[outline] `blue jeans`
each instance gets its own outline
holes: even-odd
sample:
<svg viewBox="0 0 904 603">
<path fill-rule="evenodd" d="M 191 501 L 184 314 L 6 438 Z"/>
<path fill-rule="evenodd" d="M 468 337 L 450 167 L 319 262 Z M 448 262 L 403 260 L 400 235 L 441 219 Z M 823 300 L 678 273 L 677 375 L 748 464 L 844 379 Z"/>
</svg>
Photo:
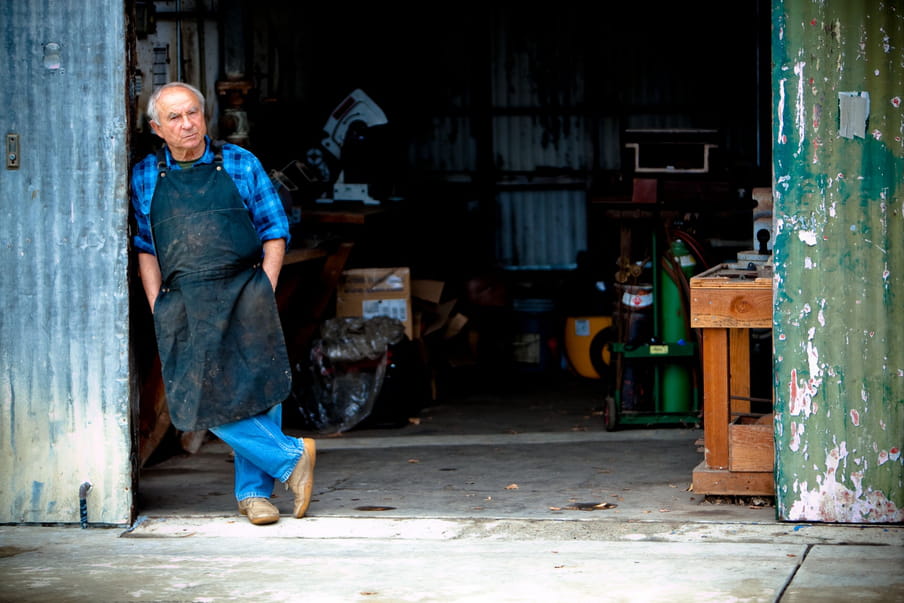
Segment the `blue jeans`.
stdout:
<svg viewBox="0 0 904 603">
<path fill-rule="evenodd" d="M 255 497 L 269 498 L 273 491 L 274 479 L 284 482 L 288 479 L 303 453 L 303 440 L 285 435 L 282 431 L 282 412 L 281 405 L 276 405 L 267 412 L 242 420 L 211 428 L 210 431 L 232 448 L 235 453 L 234 463 L 235 473 L 235 495 L 237 500 Z"/>
</svg>

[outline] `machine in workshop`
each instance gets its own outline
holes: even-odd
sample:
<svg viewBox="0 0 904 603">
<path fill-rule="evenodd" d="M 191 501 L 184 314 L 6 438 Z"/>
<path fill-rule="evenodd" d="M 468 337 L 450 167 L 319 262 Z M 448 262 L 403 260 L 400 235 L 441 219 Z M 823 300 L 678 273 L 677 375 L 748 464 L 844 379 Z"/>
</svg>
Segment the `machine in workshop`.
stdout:
<svg viewBox="0 0 904 603">
<path fill-rule="evenodd" d="M 769 187 L 753 188 L 753 199 L 755 203 L 753 211 L 753 238 L 756 248 L 739 252 L 737 256 L 737 262 L 729 264 L 730 268 L 751 270 L 765 268 L 771 270 L 772 266 L 773 224 L 773 202 L 772 189 Z"/>
<path fill-rule="evenodd" d="M 271 178 L 290 193 L 298 193 L 300 184 L 304 189 L 317 191 L 314 195 L 316 203 L 331 203 L 337 201 L 353 201 L 377 206 L 381 201 L 373 191 L 374 182 L 379 176 L 373 173 L 380 162 L 374 160 L 378 126 L 388 125 L 388 119 L 382 109 L 362 90 L 356 88 L 332 111 L 323 128 L 324 136 L 317 145 L 307 151 L 303 160 L 294 160 L 280 170 L 271 171 Z"/>
</svg>

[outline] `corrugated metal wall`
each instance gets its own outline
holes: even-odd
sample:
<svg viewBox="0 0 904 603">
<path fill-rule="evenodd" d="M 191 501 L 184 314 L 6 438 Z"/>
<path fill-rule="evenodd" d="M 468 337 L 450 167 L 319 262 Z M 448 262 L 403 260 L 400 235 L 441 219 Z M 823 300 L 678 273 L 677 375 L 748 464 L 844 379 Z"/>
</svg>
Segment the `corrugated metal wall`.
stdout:
<svg viewBox="0 0 904 603">
<path fill-rule="evenodd" d="M 481 192 L 495 201 L 496 261 L 509 269 L 567 269 L 575 267 L 575 254 L 587 246 L 587 204 L 574 202 L 583 188 L 585 202 L 596 175 L 623 170 L 625 128 L 715 128 L 732 145 L 734 153 L 753 166 L 759 161 L 756 148 L 759 127 L 756 101 L 757 34 L 757 2 L 751 1 L 729 5 L 714 3 L 691 8 L 682 5 L 650 7 L 608 6 L 599 19 L 590 19 L 582 6 L 563 5 L 541 12 L 496 6 L 486 8 L 487 19 L 468 33 L 470 64 L 476 69 L 449 81 L 450 113 L 432 117 L 434 131 L 410 151 L 419 168 L 462 177 L 484 170 L 483 184 L 490 169 L 497 189 Z M 469 85 L 460 93 L 458 86 L 466 79 Z M 758 25 L 768 28 L 768 16 Z"/>
<path fill-rule="evenodd" d="M 777 484 L 777 514 L 785 520 L 839 522 L 904 522 L 904 347 L 901 324 L 904 291 L 904 5 L 883 0 L 844 1 L 774 0 L 773 8 L 775 227 L 776 290 L 774 312 Z"/>
<path fill-rule="evenodd" d="M 491 37 L 490 56 L 491 151 L 493 164 L 502 182 L 515 182 L 519 189 L 497 191 L 496 258 L 500 265 L 514 269 L 569 269 L 575 266 L 577 252 L 587 248 L 586 191 L 574 186 L 588 183 L 593 161 L 592 129 L 586 116 L 581 114 L 585 99 L 584 78 L 574 76 L 583 73 L 581 40 L 575 39 L 570 10 L 564 9 L 539 20 L 531 11 L 497 11 Z M 568 72 L 559 69 L 563 64 L 569 64 Z"/>
<path fill-rule="evenodd" d="M 0 2 L 0 63 L 4 69 L 0 131 L 19 135 L 21 165 L 16 171 L 0 166 L 0 400 L 0 522 L 78 522 L 80 518 L 79 489 L 85 481 L 94 485 L 87 498 L 88 521 L 109 524 L 128 524 L 133 510 L 127 271 L 127 172 L 124 8 L 122 0 L 57 0 L 40 2 Z"/>
<path fill-rule="evenodd" d="M 541 270 L 546 269 L 569 269 L 575 267 L 578 252 L 586 249 L 587 239 L 586 210 L 586 193 L 582 190 L 559 190 L 545 191 L 518 190 L 499 192 L 496 197 L 498 210 L 497 257 L 502 265 L 512 268 Z"/>
<path fill-rule="evenodd" d="M 254 73 L 263 97 L 273 101 L 257 115 L 257 134 L 273 133 L 262 150 L 277 157 L 272 164 L 279 167 L 304 150 L 305 138 L 352 88 L 361 87 L 383 108 L 400 143 L 399 160 L 389 163 L 415 178 L 401 178 L 399 195 L 426 203 L 441 195 L 467 207 L 469 231 L 498 234 L 495 239 L 479 236 L 479 257 L 519 269 L 518 258 L 534 257 L 537 267 L 559 267 L 562 258 L 542 255 L 542 249 L 521 249 L 493 258 L 519 235 L 500 230 L 523 221 L 539 224 L 529 244 L 559 240 L 571 234 L 533 212 L 507 224 L 486 223 L 501 212 L 532 212 L 540 205 L 500 207 L 511 200 L 515 188 L 534 200 L 542 190 L 553 206 L 583 187 L 589 193 L 595 184 L 620 188 L 625 128 L 682 128 L 718 130 L 721 154 L 731 155 L 724 165 L 738 166 L 738 187 L 747 190 L 768 183 L 772 171 L 760 140 L 768 142 L 768 94 L 761 99 L 760 88 L 768 91 L 768 58 L 769 0 L 705 1 L 692 3 L 608 3 L 593 14 L 581 3 L 564 3 L 538 10 L 515 5 L 486 5 L 475 11 L 447 11 L 439 21 L 416 20 L 408 8 L 378 4 L 355 6 L 274 1 L 255 4 Z M 587 221 L 585 207 L 566 205 L 575 212 L 566 219 Z M 591 191 L 602 196 L 623 196 L 624 190 Z M 270 117 L 281 107 L 286 118 Z M 287 150 L 272 149 L 281 142 Z"/>
</svg>

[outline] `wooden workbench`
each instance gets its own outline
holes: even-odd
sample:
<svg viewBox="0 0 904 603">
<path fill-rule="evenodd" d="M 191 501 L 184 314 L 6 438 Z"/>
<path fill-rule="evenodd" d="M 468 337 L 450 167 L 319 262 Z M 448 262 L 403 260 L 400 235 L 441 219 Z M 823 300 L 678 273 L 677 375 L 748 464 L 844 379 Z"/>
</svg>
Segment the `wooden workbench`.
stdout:
<svg viewBox="0 0 904 603">
<path fill-rule="evenodd" d="M 375 219 L 386 215 L 393 208 L 393 204 L 372 205 L 368 206 L 351 202 L 336 202 L 328 204 L 317 204 L 305 206 L 302 211 L 303 221 L 322 225 L 351 224 L 363 225 Z"/>
<path fill-rule="evenodd" d="M 704 459 L 693 472 L 693 491 L 705 494 L 736 495 L 774 495 L 772 413 L 758 417 L 750 413 L 750 328 L 772 328 L 772 269 L 766 265 L 753 270 L 732 269 L 728 264 L 720 264 L 690 279 L 691 307 L 690 323 L 692 328 L 700 329 L 703 368 L 704 440 Z"/>
</svg>

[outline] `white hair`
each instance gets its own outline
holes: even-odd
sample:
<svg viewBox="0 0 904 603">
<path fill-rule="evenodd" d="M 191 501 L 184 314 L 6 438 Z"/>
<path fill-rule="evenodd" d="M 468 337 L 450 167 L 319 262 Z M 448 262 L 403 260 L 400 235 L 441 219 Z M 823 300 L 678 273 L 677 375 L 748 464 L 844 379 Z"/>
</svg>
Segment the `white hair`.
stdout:
<svg viewBox="0 0 904 603">
<path fill-rule="evenodd" d="M 157 110 L 157 102 L 161 94 L 168 89 L 177 88 L 182 88 L 187 90 L 196 96 L 203 112 L 205 105 L 205 99 L 202 93 L 198 89 L 191 85 L 183 82 L 174 81 L 166 84 L 156 89 L 152 94 L 148 101 L 146 114 L 151 121 L 159 124 L 159 116 Z"/>
</svg>

